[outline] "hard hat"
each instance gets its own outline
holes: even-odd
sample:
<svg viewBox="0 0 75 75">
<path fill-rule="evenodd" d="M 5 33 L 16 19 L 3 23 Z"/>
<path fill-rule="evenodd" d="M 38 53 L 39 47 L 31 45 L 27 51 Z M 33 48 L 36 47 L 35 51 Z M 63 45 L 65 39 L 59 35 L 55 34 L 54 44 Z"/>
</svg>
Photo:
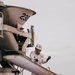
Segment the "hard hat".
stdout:
<svg viewBox="0 0 75 75">
<path fill-rule="evenodd" d="M 35 48 L 40 49 L 38 50 L 42 50 L 42 46 L 39 44 L 37 44 Z"/>
</svg>

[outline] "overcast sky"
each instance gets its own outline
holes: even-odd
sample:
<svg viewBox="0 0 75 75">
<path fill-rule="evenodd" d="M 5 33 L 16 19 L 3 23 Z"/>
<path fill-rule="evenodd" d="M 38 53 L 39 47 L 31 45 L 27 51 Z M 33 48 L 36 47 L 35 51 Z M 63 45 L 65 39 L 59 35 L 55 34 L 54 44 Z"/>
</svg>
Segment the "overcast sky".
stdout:
<svg viewBox="0 0 75 75">
<path fill-rule="evenodd" d="M 43 48 L 43 51 L 42 51 L 46 58 L 49 54 L 50 56 L 51 54 L 52 58 L 48 63 L 43 66 L 48 67 L 50 67 L 52 71 L 53 71 L 58 74 L 65 75 L 75 75 L 75 0 L 2 0 L 5 4 L 19 6 L 31 9 L 35 11 L 36 11 L 37 14 L 36 15 L 31 17 L 24 25 L 24 28 L 27 28 L 31 26 L 29 25 L 34 25 L 35 35 L 35 44 L 39 43 L 42 44 Z M 30 75 L 30 73 L 26 71 L 25 75 Z M 30 50 L 28 50 L 27 52 L 29 55 Z"/>
</svg>

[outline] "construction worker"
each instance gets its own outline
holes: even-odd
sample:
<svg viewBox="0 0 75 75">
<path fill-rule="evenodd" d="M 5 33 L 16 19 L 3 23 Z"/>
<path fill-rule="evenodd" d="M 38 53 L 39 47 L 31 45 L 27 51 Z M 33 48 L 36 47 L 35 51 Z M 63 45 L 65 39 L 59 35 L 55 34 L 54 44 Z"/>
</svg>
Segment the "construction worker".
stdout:
<svg viewBox="0 0 75 75">
<path fill-rule="evenodd" d="M 40 65 L 48 62 L 51 58 L 51 56 L 48 56 L 48 58 L 44 58 L 44 56 L 41 52 L 42 50 L 42 46 L 39 44 L 37 44 L 35 48 L 35 51 L 33 51 L 30 53 L 30 57 L 33 62 L 35 62 Z M 31 75 L 37 75 L 35 74 L 31 73 L 33 74 Z"/>
</svg>

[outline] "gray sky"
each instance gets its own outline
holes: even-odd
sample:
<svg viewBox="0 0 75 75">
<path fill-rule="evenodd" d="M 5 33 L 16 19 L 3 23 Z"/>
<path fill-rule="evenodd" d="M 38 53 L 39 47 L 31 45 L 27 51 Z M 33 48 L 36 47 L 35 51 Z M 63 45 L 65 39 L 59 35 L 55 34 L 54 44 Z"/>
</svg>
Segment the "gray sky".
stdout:
<svg viewBox="0 0 75 75">
<path fill-rule="evenodd" d="M 30 1 L 26 0 L 2 0 L 5 4 L 19 6 L 31 9 L 35 11 L 36 11 L 37 14 L 34 16 L 33 16 L 25 23 L 24 28 L 27 28 L 31 26 L 29 25 L 34 25 L 35 33 L 35 44 L 39 43 L 42 44 L 43 47 L 43 51 L 42 51 L 46 58 L 49 54 L 50 56 L 51 54 L 52 58 L 48 63 L 43 66 L 48 67 L 50 67 L 52 71 L 53 71 L 59 74 L 64 75 L 75 75 L 75 0 L 28 0 Z M 30 75 L 30 73 L 26 71 L 25 75 Z M 31 50 L 28 50 L 27 52 L 28 56 Z"/>
</svg>

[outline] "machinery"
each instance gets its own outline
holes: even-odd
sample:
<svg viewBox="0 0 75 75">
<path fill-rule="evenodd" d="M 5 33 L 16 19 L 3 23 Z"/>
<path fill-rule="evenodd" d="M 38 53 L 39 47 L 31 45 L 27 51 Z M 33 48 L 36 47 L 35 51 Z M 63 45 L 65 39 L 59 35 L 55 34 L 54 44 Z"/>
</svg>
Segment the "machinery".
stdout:
<svg viewBox="0 0 75 75">
<path fill-rule="evenodd" d="M 22 27 L 25 22 L 32 16 L 36 14 L 36 12 L 32 10 L 25 8 L 14 6 L 5 5 L 1 0 L 0 3 L 0 65 L 1 63 L 0 71 L 0 75 L 19 75 L 21 73 L 22 75 L 21 71 L 23 71 L 23 69 L 27 70 L 34 73 L 38 75 L 57 75 L 57 74 L 39 65 L 34 62 L 32 62 L 30 58 L 27 56 L 26 55 L 26 48 L 29 47 L 33 47 L 34 45 L 34 26 L 31 26 L 31 30 L 28 30 L 28 32 L 23 31 L 23 28 Z M 15 67 L 15 65 L 21 68 L 21 70 L 19 70 L 19 69 Z"/>
</svg>

